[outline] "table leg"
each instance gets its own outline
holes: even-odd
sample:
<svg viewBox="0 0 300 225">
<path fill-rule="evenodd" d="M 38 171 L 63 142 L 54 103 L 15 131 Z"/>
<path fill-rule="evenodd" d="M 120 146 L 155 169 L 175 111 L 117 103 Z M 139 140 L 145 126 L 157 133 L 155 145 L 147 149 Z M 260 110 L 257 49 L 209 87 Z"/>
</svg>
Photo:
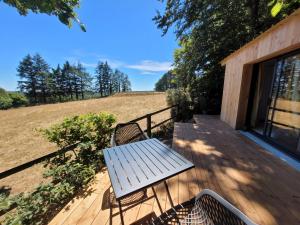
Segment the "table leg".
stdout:
<svg viewBox="0 0 300 225">
<path fill-rule="evenodd" d="M 170 195 L 169 189 L 167 184 L 165 180 L 164 183 L 167 193 L 168 197 L 168 198 L 170 202 L 172 208 L 174 208 L 174 205 L 172 199 Z"/>
<path fill-rule="evenodd" d="M 156 200 L 161 213 L 163 213 L 163 211 L 161 207 L 160 203 L 157 197 L 154 187 L 153 186 L 151 187 L 154 194 L 154 196 Z"/>
<path fill-rule="evenodd" d="M 124 225 L 124 222 L 122 209 L 121 204 L 121 200 L 118 200 L 119 210 L 121 220 L 121 224 Z"/>
<path fill-rule="evenodd" d="M 177 222 L 177 224 L 180 224 L 179 217 L 178 219 L 177 212 L 175 210 L 173 202 L 170 194 L 168 186 L 166 181 L 164 181 L 164 184 L 167 192 L 168 198 L 170 202 L 171 207 L 173 208 L 176 215 L 175 218 Z"/>
</svg>

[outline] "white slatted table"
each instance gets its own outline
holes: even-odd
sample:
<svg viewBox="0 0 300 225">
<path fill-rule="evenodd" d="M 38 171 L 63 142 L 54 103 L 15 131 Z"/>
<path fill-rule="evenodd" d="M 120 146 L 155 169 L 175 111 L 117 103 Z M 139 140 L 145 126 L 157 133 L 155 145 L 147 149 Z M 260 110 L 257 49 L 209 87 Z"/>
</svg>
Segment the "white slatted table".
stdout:
<svg viewBox="0 0 300 225">
<path fill-rule="evenodd" d="M 167 179 L 194 167 L 194 164 L 187 160 L 187 159 L 155 138 L 105 149 L 103 151 L 105 160 L 114 192 L 119 205 L 121 221 L 124 225 L 121 204 L 121 200 L 133 194 L 150 187 L 154 190 L 153 186 L 161 182 L 164 182 L 171 205 L 172 201 L 166 181 Z M 155 193 L 156 200 L 158 200 Z"/>
</svg>

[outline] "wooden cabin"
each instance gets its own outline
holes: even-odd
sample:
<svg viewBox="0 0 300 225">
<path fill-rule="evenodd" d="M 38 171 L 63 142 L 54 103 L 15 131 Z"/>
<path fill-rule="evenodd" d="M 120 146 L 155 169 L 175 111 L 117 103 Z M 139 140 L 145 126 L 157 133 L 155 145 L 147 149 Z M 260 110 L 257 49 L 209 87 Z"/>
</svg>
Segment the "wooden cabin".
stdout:
<svg viewBox="0 0 300 225">
<path fill-rule="evenodd" d="M 256 134 L 261 138 L 285 150 L 295 157 L 300 158 L 300 69 L 300 8 L 292 14 L 271 28 L 224 59 L 220 62 L 225 68 L 225 76 L 221 115 L 221 119 L 236 129 L 246 129 Z"/>
</svg>

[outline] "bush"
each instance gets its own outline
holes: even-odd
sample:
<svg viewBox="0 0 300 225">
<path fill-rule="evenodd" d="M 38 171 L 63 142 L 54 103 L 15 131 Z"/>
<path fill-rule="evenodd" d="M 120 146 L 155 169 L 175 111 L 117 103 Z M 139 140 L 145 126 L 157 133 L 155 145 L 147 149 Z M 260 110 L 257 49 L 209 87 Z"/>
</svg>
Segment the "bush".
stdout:
<svg viewBox="0 0 300 225">
<path fill-rule="evenodd" d="M 67 118 L 60 124 L 55 125 L 48 129 L 42 131 L 45 137 L 51 142 L 57 144 L 58 147 L 62 148 L 78 143 L 83 143 L 82 147 L 87 148 L 87 147 L 94 149 L 102 149 L 108 146 L 110 141 L 110 137 L 113 131 L 112 124 L 116 121 L 114 116 L 110 114 L 106 113 L 100 113 L 98 114 L 92 113 L 89 114 L 71 117 L 72 118 Z"/>
<path fill-rule="evenodd" d="M 7 109 L 12 107 L 13 105 L 13 100 L 6 94 L 2 95 L 0 95 L 0 109 Z"/>
<path fill-rule="evenodd" d="M 29 102 L 26 96 L 20 93 L 14 92 L 8 94 L 11 99 L 12 99 L 12 103 L 13 107 L 17 107 L 24 106 L 28 105 Z"/>
<path fill-rule="evenodd" d="M 169 106 L 176 105 L 178 105 L 178 113 L 177 118 L 178 120 L 182 120 L 184 121 L 189 119 L 192 118 L 191 102 L 191 98 L 188 91 L 182 88 L 178 88 L 180 89 L 171 89 L 167 90 L 167 102 Z M 173 117 L 174 116 L 176 112 L 175 109 L 172 109 L 171 113 Z"/>
<path fill-rule="evenodd" d="M 16 92 L 11 92 L 9 93 L 2 88 L 0 88 L 0 109 L 7 109 L 13 107 L 17 107 L 21 106 L 26 105 L 28 104 L 28 100 L 23 94 Z"/>
<path fill-rule="evenodd" d="M 11 212 L 5 219 L 4 225 L 9 225 L 20 224 L 24 225 L 35 224 L 46 224 L 53 213 L 60 209 L 77 193 L 94 178 L 95 174 L 103 165 L 103 160 L 102 149 L 109 146 L 110 137 L 113 130 L 112 126 L 115 121 L 115 117 L 111 114 L 103 113 L 95 114 L 91 113 L 86 115 L 76 116 L 64 119 L 62 123 L 53 126 L 48 129 L 42 131 L 49 141 L 54 143 L 63 148 L 73 144 L 80 142 L 77 146 L 78 153 L 76 157 L 66 156 L 63 152 L 53 159 L 47 164 L 48 168 L 44 174 L 50 181 L 50 183 L 41 185 L 36 188 L 34 192 L 24 195 L 20 195 L 15 201 L 18 207 Z M 7 208 L 7 203 L 4 203 L 3 208 Z"/>
</svg>

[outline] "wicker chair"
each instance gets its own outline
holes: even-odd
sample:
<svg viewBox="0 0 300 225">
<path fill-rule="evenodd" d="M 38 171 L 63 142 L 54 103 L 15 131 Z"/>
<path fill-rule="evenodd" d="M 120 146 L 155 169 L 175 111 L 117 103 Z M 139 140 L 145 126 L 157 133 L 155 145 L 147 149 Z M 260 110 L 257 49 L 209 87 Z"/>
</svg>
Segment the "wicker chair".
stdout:
<svg viewBox="0 0 300 225">
<path fill-rule="evenodd" d="M 216 193 L 208 189 L 205 189 L 193 199 L 182 204 L 178 205 L 164 213 L 155 219 L 152 223 L 153 225 L 162 224 L 169 224 L 192 225 L 256 225 L 248 217 L 219 195 Z"/>
<path fill-rule="evenodd" d="M 111 139 L 111 146 L 117 146 L 121 145 L 135 142 L 148 139 L 148 137 L 141 129 L 138 123 L 120 123 L 122 124 L 117 124 L 117 125 Z"/>
</svg>

